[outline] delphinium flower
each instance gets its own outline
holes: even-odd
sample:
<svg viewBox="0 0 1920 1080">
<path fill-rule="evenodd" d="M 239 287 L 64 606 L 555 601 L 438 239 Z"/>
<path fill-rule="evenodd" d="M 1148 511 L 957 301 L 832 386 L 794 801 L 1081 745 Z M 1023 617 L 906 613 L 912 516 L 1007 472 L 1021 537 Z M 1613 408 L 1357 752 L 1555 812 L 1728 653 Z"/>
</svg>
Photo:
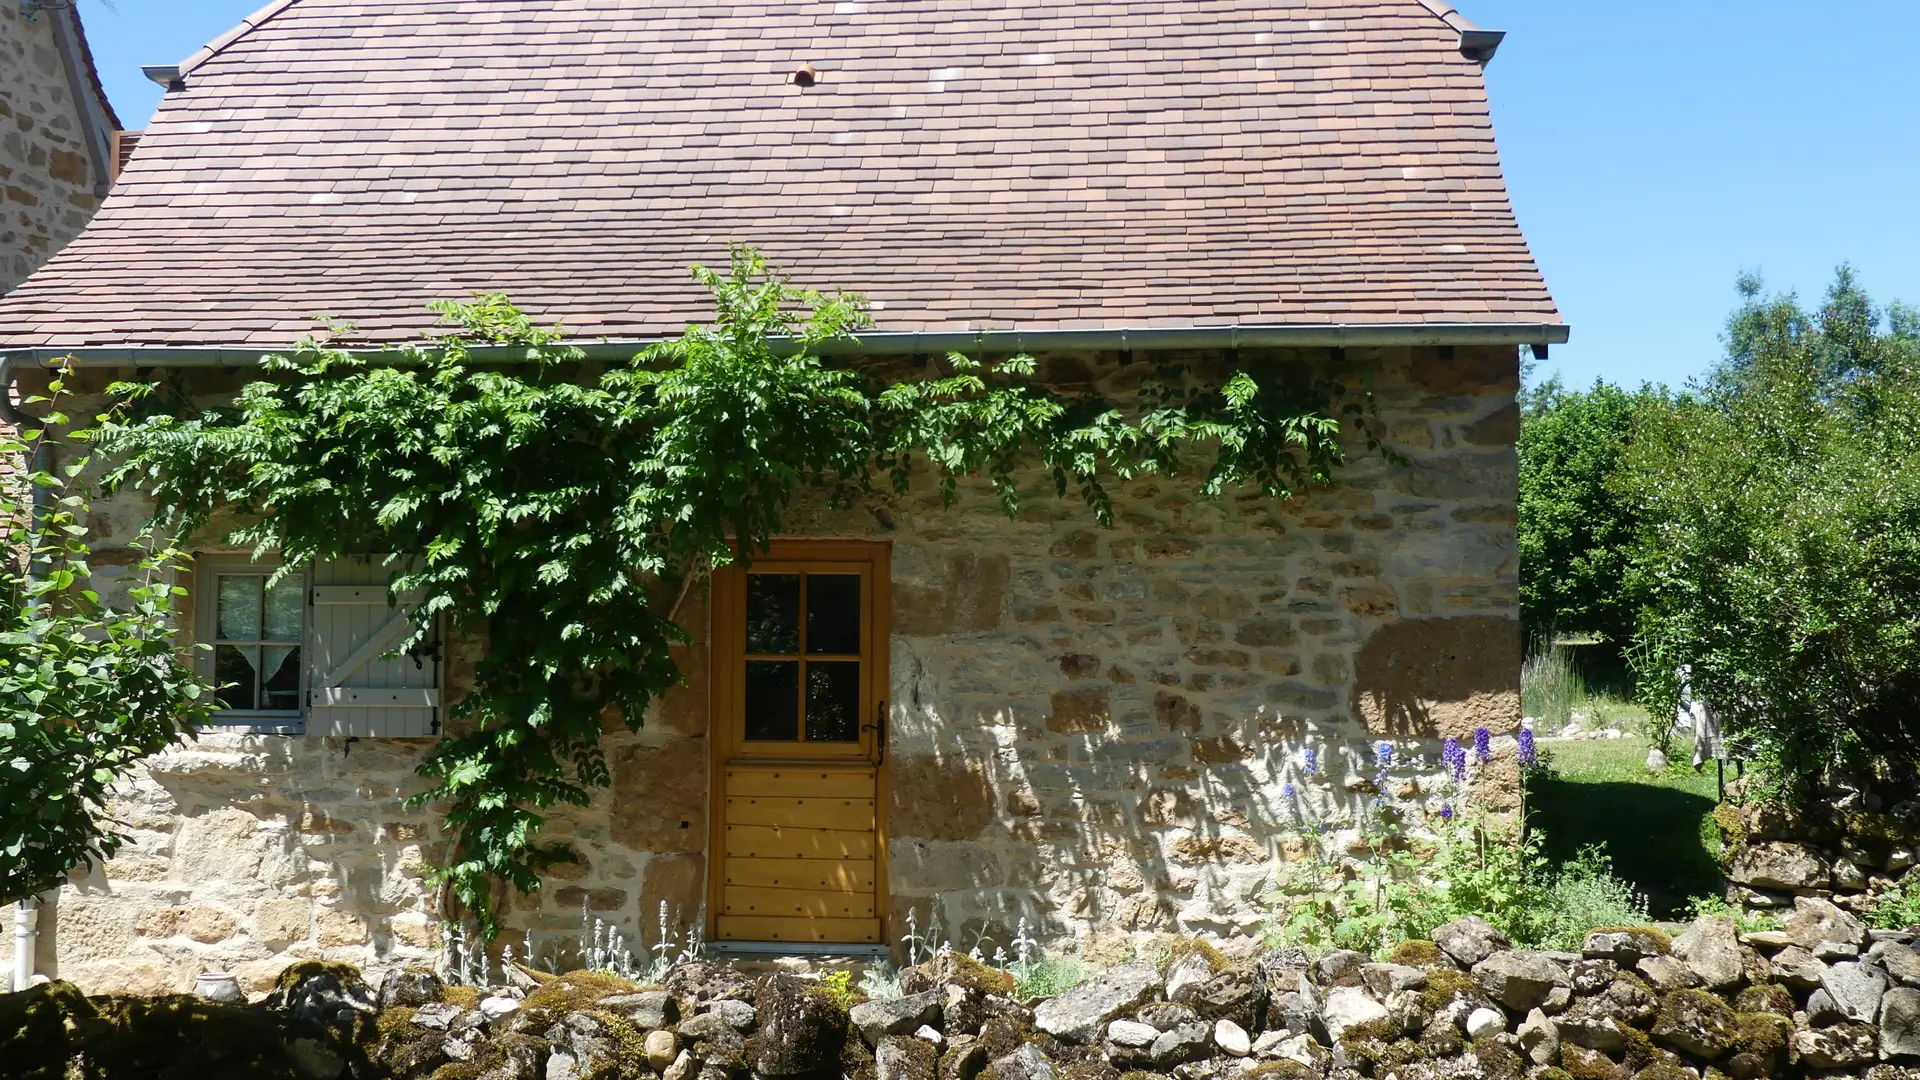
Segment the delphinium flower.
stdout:
<svg viewBox="0 0 1920 1080">
<path fill-rule="evenodd" d="M 1537 764 L 1537 755 L 1534 735 L 1531 729 L 1523 728 L 1518 735 L 1518 758 L 1522 767 L 1531 768 Z"/>
<path fill-rule="evenodd" d="M 1443 804 L 1439 811 L 1439 815 L 1443 821 L 1451 822 L 1454 817 L 1454 810 L 1450 804 Z"/>
<path fill-rule="evenodd" d="M 1297 803 L 1297 792 L 1293 783 L 1289 781 L 1284 784 L 1282 790 L 1283 799 L 1285 800 L 1287 817 L 1290 822 L 1298 820 L 1300 815 Z"/>
<path fill-rule="evenodd" d="M 1458 739 L 1450 736 L 1444 741 L 1441 757 L 1444 764 L 1456 783 L 1464 783 L 1467 775 L 1467 754 Z"/>
<path fill-rule="evenodd" d="M 1475 755 L 1483 765 L 1489 763 L 1491 759 L 1490 732 L 1485 726 L 1477 728 L 1474 733 L 1474 751 Z"/>
<path fill-rule="evenodd" d="M 1393 747 L 1389 742 L 1381 741 L 1375 746 L 1376 764 L 1376 774 L 1374 780 L 1376 789 L 1384 792 L 1389 782 L 1389 771 L 1393 758 Z M 1384 800 L 1376 800 L 1377 805 Z"/>
<path fill-rule="evenodd" d="M 1317 752 L 1310 747 L 1303 750 L 1304 763 L 1303 770 L 1306 775 L 1315 775 L 1317 771 Z"/>
</svg>

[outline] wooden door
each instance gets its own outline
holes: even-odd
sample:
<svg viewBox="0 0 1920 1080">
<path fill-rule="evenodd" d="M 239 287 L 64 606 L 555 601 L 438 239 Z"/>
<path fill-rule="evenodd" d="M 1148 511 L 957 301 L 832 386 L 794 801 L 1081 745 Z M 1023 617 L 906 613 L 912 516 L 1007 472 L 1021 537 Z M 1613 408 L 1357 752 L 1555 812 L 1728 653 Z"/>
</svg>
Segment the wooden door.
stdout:
<svg viewBox="0 0 1920 1080">
<path fill-rule="evenodd" d="M 870 944 L 882 942 L 885 892 L 885 725 L 888 678 L 888 548 L 881 543 L 797 541 L 778 544 L 748 568 L 728 567 L 713 578 L 713 659 L 716 865 L 710 883 L 715 935 L 719 940 Z"/>
</svg>

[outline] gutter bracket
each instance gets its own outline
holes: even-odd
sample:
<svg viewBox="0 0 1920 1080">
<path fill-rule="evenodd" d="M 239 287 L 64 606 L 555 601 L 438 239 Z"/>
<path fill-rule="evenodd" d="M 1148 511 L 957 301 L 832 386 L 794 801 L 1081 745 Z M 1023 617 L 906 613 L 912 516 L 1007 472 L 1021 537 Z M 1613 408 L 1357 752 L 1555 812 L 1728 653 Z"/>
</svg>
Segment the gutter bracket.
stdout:
<svg viewBox="0 0 1920 1080">
<path fill-rule="evenodd" d="M 1493 59 L 1506 34 L 1502 31 L 1478 29 L 1464 29 L 1460 33 L 1459 47 L 1461 54 L 1468 59 L 1484 65 Z"/>
</svg>

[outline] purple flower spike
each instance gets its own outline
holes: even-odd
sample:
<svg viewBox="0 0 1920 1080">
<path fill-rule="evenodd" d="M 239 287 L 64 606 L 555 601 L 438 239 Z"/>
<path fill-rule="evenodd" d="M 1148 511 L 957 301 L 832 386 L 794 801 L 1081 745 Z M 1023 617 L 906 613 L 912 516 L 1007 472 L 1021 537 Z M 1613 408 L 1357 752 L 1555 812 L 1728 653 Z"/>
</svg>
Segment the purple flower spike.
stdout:
<svg viewBox="0 0 1920 1080">
<path fill-rule="evenodd" d="M 1537 764 L 1537 757 L 1534 734 L 1531 729 L 1523 729 L 1518 733 L 1518 756 L 1521 766 L 1530 768 Z"/>
<path fill-rule="evenodd" d="M 1317 752 L 1312 748 L 1306 748 L 1304 751 L 1304 766 L 1303 771 L 1308 775 L 1313 775 L 1317 773 Z"/>
<path fill-rule="evenodd" d="M 1389 742 L 1381 741 L 1376 746 L 1376 755 L 1377 767 L 1384 771 L 1391 766 L 1393 758 L 1393 747 Z"/>
<path fill-rule="evenodd" d="M 1476 729 L 1474 733 L 1474 754 L 1483 765 L 1491 761 L 1490 731 L 1484 726 Z"/>
<path fill-rule="evenodd" d="M 1439 812 L 1440 817 L 1445 821 L 1451 821 L 1454 816 L 1454 811 L 1450 804 L 1443 804 Z"/>
<path fill-rule="evenodd" d="M 1442 761 L 1456 783 L 1465 783 L 1467 770 L 1467 754 L 1457 738 L 1449 737 L 1443 742 Z"/>
<path fill-rule="evenodd" d="M 1296 790 L 1294 786 L 1291 782 L 1287 782 L 1283 786 L 1282 794 L 1285 799 L 1291 802 L 1296 798 Z"/>
</svg>

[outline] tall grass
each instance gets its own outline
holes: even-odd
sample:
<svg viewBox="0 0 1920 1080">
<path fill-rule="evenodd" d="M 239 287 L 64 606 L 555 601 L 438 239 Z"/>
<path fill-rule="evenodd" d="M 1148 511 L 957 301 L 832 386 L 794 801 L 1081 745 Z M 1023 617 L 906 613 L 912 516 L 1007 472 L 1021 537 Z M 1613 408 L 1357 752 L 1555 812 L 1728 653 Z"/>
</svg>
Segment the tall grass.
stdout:
<svg viewBox="0 0 1920 1080">
<path fill-rule="evenodd" d="M 1537 640 L 1523 664 L 1521 675 L 1522 712 L 1527 716 L 1535 718 L 1543 732 L 1555 732 L 1570 723 L 1572 711 L 1587 698 L 1587 689 L 1568 648 L 1545 639 Z"/>
</svg>

